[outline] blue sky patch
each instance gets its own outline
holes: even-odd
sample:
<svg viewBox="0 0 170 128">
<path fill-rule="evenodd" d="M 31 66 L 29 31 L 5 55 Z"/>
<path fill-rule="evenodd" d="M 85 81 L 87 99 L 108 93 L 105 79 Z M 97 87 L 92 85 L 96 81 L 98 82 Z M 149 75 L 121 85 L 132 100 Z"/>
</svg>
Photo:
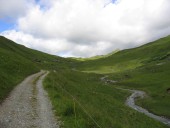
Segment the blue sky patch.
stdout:
<svg viewBox="0 0 170 128">
<path fill-rule="evenodd" d="M 0 18 L 0 32 L 2 32 L 6 30 L 13 29 L 14 27 L 14 23 L 9 22 L 5 20 L 1 20 Z"/>
</svg>

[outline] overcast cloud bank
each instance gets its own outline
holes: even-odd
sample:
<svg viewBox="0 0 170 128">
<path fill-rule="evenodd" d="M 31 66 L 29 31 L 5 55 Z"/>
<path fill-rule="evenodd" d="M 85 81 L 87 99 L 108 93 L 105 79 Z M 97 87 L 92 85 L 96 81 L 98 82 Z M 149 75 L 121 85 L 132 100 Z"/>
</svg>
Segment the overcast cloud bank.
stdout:
<svg viewBox="0 0 170 128">
<path fill-rule="evenodd" d="M 10 15 L 16 18 L 16 27 L 12 30 L 6 30 L 0 34 L 28 47 L 36 49 L 56 55 L 67 56 L 87 57 L 101 54 L 105 54 L 110 52 L 116 49 L 122 49 L 134 47 L 157 39 L 166 36 L 170 34 L 170 0 L 161 0 L 157 1 L 153 0 L 118 0 L 113 3 L 109 0 L 47 0 L 40 0 L 38 3 L 34 1 L 30 2 L 24 6 L 29 1 L 23 0 L 19 0 L 20 1 L 19 7 L 15 6 L 15 2 L 10 5 L 11 10 L 15 10 L 19 13 L 15 13 L 15 11 L 10 11 L 6 8 L 0 10 L 0 15 L 4 17 Z M 12 0 L 18 2 L 18 0 Z M 25 12 L 21 14 L 19 12 Z M 7 9 L 6 11 L 3 10 Z"/>
</svg>

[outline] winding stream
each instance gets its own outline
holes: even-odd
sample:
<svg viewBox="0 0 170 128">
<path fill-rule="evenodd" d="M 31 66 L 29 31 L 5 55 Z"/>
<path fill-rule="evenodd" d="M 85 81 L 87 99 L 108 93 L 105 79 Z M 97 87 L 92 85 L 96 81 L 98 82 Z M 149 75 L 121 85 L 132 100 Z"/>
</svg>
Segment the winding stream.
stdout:
<svg viewBox="0 0 170 128">
<path fill-rule="evenodd" d="M 139 112 L 143 113 L 148 116 L 165 124 L 169 126 L 170 126 L 170 119 L 165 118 L 154 114 L 149 112 L 149 111 L 135 104 L 135 99 L 139 97 L 142 98 L 144 98 L 145 92 L 137 90 L 134 90 L 124 89 L 122 90 L 127 90 L 133 93 L 128 97 L 126 101 L 126 105 L 134 109 Z"/>
<path fill-rule="evenodd" d="M 144 97 L 146 93 L 143 91 L 135 90 L 125 89 L 117 87 L 115 87 L 115 88 L 127 91 L 130 91 L 132 93 L 127 99 L 125 103 L 126 105 L 135 110 L 141 113 L 143 113 L 149 117 L 150 117 L 167 125 L 170 126 L 170 119 L 160 116 L 154 114 L 149 112 L 149 111 L 135 104 L 135 99 L 139 97 L 141 98 L 145 98 Z M 100 80 L 105 82 L 106 83 L 115 83 L 116 81 L 106 79 L 108 78 L 108 76 L 104 76 L 103 78 L 102 76 Z"/>
</svg>

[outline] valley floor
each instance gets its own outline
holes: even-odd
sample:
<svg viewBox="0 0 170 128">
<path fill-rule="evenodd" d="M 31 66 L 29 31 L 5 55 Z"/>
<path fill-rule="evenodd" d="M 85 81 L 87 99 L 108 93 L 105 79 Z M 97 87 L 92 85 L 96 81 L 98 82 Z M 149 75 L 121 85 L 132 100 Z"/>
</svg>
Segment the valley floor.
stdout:
<svg viewBox="0 0 170 128">
<path fill-rule="evenodd" d="M 134 100 L 136 97 L 131 98 L 135 94 L 130 94 L 129 90 L 119 89 L 116 82 L 116 85 L 107 83 L 104 79 L 107 77 L 99 74 L 85 73 L 77 71 L 63 70 L 57 70 L 59 71 L 54 71 L 49 74 L 46 78 L 44 82 L 44 87 L 47 91 L 52 102 L 53 106 L 55 110 L 55 114 L 61 118 L 59 119 L 65 122 L 61 125 L 65 128 L 99 128 L 97 127 L 106 128 L 114 128 L 112 127 L 121 128 L 168 128 L 169 126 L 164 124 L 166 122 L 160 123 L 163 121 L 158 121 L 145 115 L 147 113 L 141 113 L 131 108 L 127 105 L 125 105 L 125 100 L 126 102 L 128 96 L 130 96 L 130 100 L 133 100 L 130 104 L 135 102 Z M 166 124 L 169 123 L 167 120 Z M 124 88 L 120 86 L 119 87 Z"/>
</svg>

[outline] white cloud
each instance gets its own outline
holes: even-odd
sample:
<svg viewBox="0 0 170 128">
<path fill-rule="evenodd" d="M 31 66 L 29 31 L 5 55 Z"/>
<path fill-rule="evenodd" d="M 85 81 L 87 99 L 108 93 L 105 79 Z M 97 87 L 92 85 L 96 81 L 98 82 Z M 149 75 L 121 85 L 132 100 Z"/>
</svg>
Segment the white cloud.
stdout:
<svg viewBox="0 0 170 128">
<path fill-rule="evenodd" d="M 0 3 L 0 19 L 5 19 L 3 18 L 10 20 L 8 19 L 12 20 L 10 19 L 14 20 L 20 16 L 25 14 L 26 11 L 33 5 L 34 1 L 32 0 L 1 0 Z"/>
<path fill-rule="evenodd" d="M 18 18 L 18 31 L 13 30 L 9 31 L 3 33 L 3 35 L 28 46 L 37 49 L 54 54 L 66 56 L 81 56 L 85 57 L 100 54 L 104 54 L 110 52 L 115 49 L 119 49 L 128 48 L 140 45 L 159 38 L 170 34 L 170 0 L 161 0 L 157 1 L 153 0 L 117 0 L 115 4 L 111 3 L 111 0 L 71 0 L 73 1 L 65 0 L 51 0 L 50 2 L 46 0 L 41 0 L 38 4 L 34 4 L 27 14 L 22 17 Z"/>
<path fill-rule="evenodd" d="M 27 47 L 43 51 L 47 53 L 64 56 L 64 57 L 69 56 L 87 56 L 87 54 L 94 56 L 94 55 L 99 54 L 102 52 L 106 53 L 105 52 L 105 49 L 109 49 L 109 48 L 112 44 L 108 42 L 98 42 L 98 43 L 93 45 L 79 44 L 75 45 L 75 43 L 69 42 L 67 40 L 63 39 L 54 39 L 56 38 L 50 39 L 36 38 L 33 36 L 32 35 L 21 32 L 19 32 L 15 30 L 9 30 L 11 31 L 6 31 L 2 33 L 1 34 L 1 35 L 5 35 L 6 37 L 15 41 L 19 44 L 25 45 Z M 91 50 L 95 48 L 93 47 L 96 47 L 95 50 Z"/>
</svg>

